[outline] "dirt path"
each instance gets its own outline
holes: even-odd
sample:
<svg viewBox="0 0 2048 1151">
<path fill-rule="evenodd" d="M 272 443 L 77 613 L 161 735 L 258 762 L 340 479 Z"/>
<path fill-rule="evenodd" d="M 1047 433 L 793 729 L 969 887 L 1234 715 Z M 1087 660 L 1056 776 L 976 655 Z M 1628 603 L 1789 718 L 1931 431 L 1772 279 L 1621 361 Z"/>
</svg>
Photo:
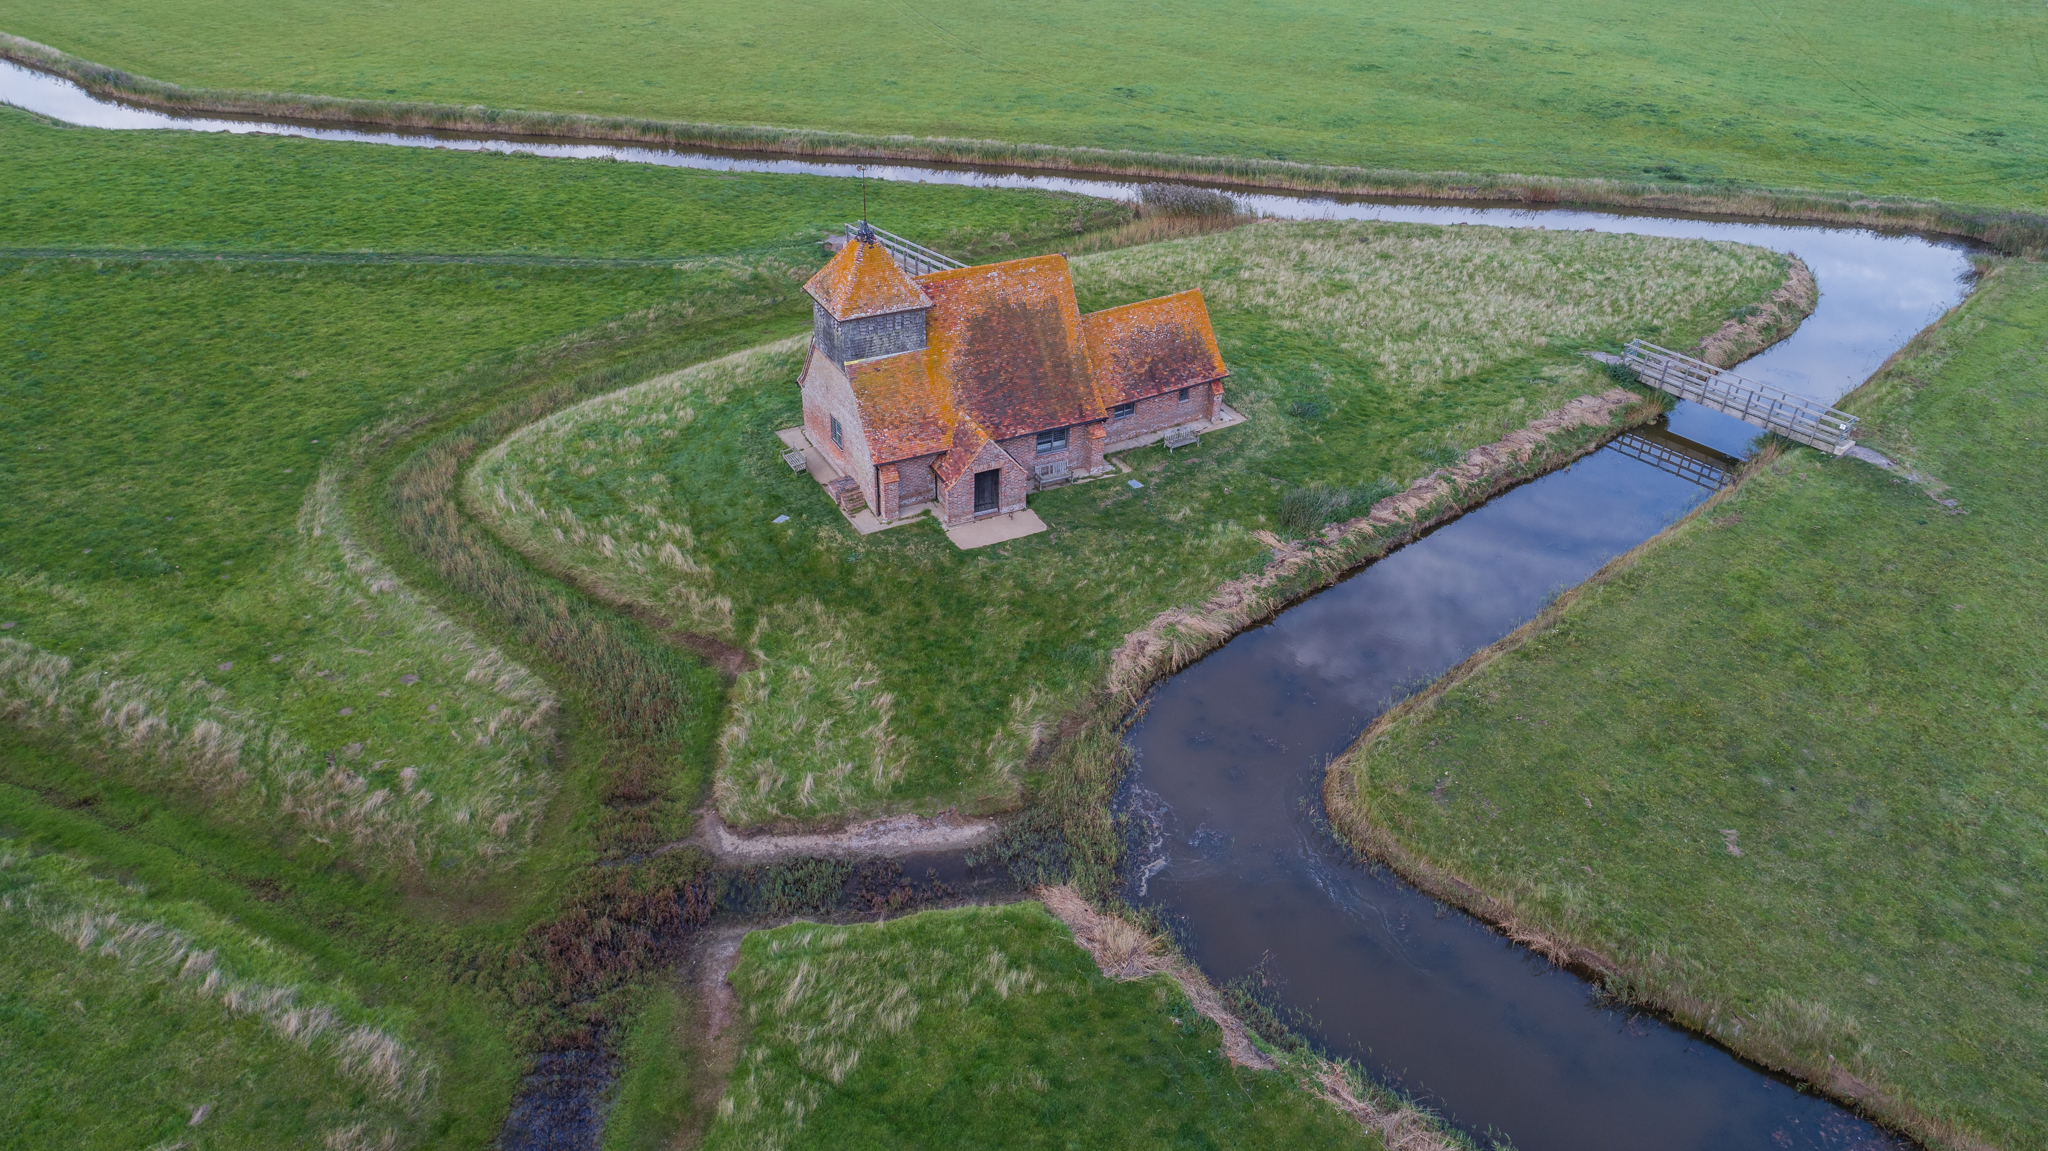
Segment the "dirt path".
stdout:
<svg viewBox="0 0 2048 1151">
<path fill-rule="evenodd" d="M 914 854 L 963 850 L 989 841 L 999 828 L 995 820 L 967 818 L 949 810 L 931 818 L 903 815 L 868 821 L 831 833 L 783 835 L 735 833 L 711 808 L 703 809 L 697 830 L 683 843 L 695 843 L 722 860 L 761 862 L 800 856 L 821 856 L 835 858 L 891 858 Z"/>
</svg>

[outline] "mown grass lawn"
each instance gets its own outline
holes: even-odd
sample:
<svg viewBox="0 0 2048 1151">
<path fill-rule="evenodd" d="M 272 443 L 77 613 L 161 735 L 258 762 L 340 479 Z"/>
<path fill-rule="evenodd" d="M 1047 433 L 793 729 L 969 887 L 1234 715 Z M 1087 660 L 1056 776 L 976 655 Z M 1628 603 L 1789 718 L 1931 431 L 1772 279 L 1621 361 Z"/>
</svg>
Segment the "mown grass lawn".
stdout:
<svg viewBox="0 0 2048 1151">
<path fill-rule="evenodd" d="M 1216 584 L 1264 562 L 1283 491 L 1316 483 L 1345 489 L 1358 513 L 1376 497 L 1574 397 L 1611 386 L 1575 350 L 1641 333 L 1694 342 L 1784 281 L 1785 259 L 1757 248 L 1630 236 L 1377 224 L 1258 224 L 1226 233 L 1083 257 L 1074 266 L 1084 309 L 1191 288 L 1204 289 L 1232 375 L 1226 400 L 1252 419 L 1171 456 L 1163 447 L 1128 454 L 1132 473 L 1034 495 L 1050 532 L 975 552 L 958 552 L 929 520 L 858 538 L 809 477 L 789 474 L 772 432 L 798 422 L 799 339 L 592 399 L 531 426 L 485 456 L 469 473 L 470 503 L 512 542 L 587 585 L 754 652 L 756 663 L 736 684 L 715 789 L 722 815 L 738 823 L 827 821 L 908 809 L 1012 807 L 1027 784 L 1032 750 L 1103 676 L 1122 637 L 1168 607 L 1201 602 Z"/>
<path fill-rule="evenodd" d="M 731 978 L 746 1031 L 740 1062 L 704 1144 L 708 1148 L 779 1146 L 792 1148 L 1041 1147 L 1382 1146 L 1351 1119 L 1299 1087 L 1288 1074 L 1235 1068 L 1220 1052 L 1220 1034 L 1164 975 L 1122 984 L 1104 977 L 1062 923 L 1036 902 L 927 912 L 875 925 L 831 926 L 803 923 L 748 935 Z"/>
<path fill-rule="evenodd" d="M 2035 264 L 1999 268 L 1964 307 L 1848 401 L 1879 445 L 1945 485 L 1953 510 L 1878 469 L 1796 448 L 1616 577 L 1590 589 L 1552 626 L 1334 770 L 1350 773 L 1365 811 L 1421 856 L 1506 901 L 1531 921 L 1616 956 L 1638 989 L 1730 1043 L 1824 1080 L 1839 1066 L 1904 1109 L 2002 1147 L 2048 1143 L 2048 782 L 2048 508 L 2040 494 L 2048 450 L 2048 276 Z"/>
<path fill-rule="evenodd" d="M 1602 0 L 1553 5 L 1493 0 L 1449 6 L 1414 0 L 1343 9 L 1302 0 L 1247 5 L 1211 0 L 1166 9 L 1129 0 L 1014 5 L 985 0 L 883 5 L 770 0 L 654 10 L 610 0 L 509 7 L 475 0 L 339 11 L 312 0 L 161 0 L 142 6 L 78 0 L 0 0 L 0 29 L 112 66 L 185 85 L 525 109 L 1365 164 L 1422 170 L 1713 181 L 1908 193 L 1997 206 L 2043 207 L 2048 111 L 2034 98 L 2048 11 L 2012 0 L 1972 0 L 1950 5 L 1848 5 L 1812 0 L 1728 8 Z"/>
</svg>

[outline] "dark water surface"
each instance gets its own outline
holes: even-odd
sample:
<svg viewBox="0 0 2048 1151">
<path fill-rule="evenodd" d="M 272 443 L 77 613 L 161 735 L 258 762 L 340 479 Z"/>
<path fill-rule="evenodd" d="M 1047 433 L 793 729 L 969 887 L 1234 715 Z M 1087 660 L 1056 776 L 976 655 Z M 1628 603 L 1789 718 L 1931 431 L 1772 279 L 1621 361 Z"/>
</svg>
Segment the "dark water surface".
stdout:
<svg viewBox="0 0 2048 1151">
<path fill-rule="evenodd" d="M 1469 1131 L 1500 1131 L 1523 1151 L 1607 1149 L 1866 1148 L 1899 1146 L 1832 1103 L 1800 1092 L 1673 1028 L 1600 1005 L 1593 988 L 1386 874 L 1360 867 L 1319 829 L 1321 772 L 1385 708 L 1531 617 L 1556 591 L 1573 586 L 1707 497 L 1704 487 L 1607 449 L 1503 495 L 1233 641 L 1160 687 L 1128 741 L 1135 759 L 1123 804 L 1153 828 L 1132 864 L 1132 898 L 1173 918 L 1204 971 L 1221 983 L 1264 967 L 1285 1002 L 1312 1015 L 1315 1037 L 1431 1103 Z"/>
<path fill-rule="evenodd" d="M 1674 1028 L 1602 1005 L 1592 988 L 1385 874 L 1358 866 L 1319 831 L 1321 770 L 1384 708 L 1534 615 L 1548 598 L 1650 536 L 1708 495 L 1701 485 L 1606 448 L 1569 468 L 1511 491 L 1240 637 L 1162 686 L 1129 739 L 1136 758 L 1123 807 L 1150 820 L 1155 833 L 1133 867 L 1133 895 L 1179 922 L 1204 970 L 1221 983 L 1263 965 L 1287 1002 L 1311 1012 L 1319 1038 L 1436 1105 L 1469 1131 L 1502 1133 L 1520 1150 L 1890 1148 L 1903 1146 L 1830 1102 L 1811 1097 Z M 1893 352 L 1967 294 L 1968 252 L 1955 241 L 1862 229 L 1570 208 L 1524 208 L 1232 190 L 1249 210 L 1290 219 L 1366 219 L 1618 232 L 1743 242 L 1801 255 L 1821 285 L 1820 305 L 1793 337 L 1741 367 L 1740 374 L 1830 403 L 1859 384 Z M 0 60 L 0 101 L 88 127 L 272 133 L 388 145 L 532 153 L 716 170 L 1045 189 L 1130 199 L 1137 185 L 1116 177 L 878 161 L 868 162 L 162 114 L 95 99 L 67 81 Z M 583 1112 L 606 1068 L 572 1062 L 536 1067 L 532 1107 L 507 1126 L 593 1138 L 601 1117 Z M 1746 455 L 1758 429 L 1683 403 L 1665 430 L 1729 456 Z M 958 860 L 905 860 L 909 875 L 973 887 Z M 888 219 L 884 193 L 877 221 L 916 238 L 917 221 Z"/>
</svg>

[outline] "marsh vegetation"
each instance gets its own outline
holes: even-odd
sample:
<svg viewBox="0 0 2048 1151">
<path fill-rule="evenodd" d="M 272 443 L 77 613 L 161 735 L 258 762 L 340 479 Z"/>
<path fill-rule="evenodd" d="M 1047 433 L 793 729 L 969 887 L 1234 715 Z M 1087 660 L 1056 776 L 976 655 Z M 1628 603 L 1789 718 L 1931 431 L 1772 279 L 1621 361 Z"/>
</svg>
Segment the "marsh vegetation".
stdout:
<svg viewBox="0 0 2048 1151">
<path fill-rule="evenodd" d="M 731 978 L 748 1031 L 736 1070 L 705 1143 L 706 1147 L 1066 1146 L 1077 1130 L 1101 1146 L 1200 1145 L 1378 1147 L 1379 1140 L 1302 1085 L 1300 1070 L 1258 1071 L 1233 1065 L 1219 1054 L 1220 1036 L 1169 976 L 1123 982 L 1105 977 L 1063 924 L 1036 901 L 928 912 L 884 923 L 844 926 L 801 923 L 748 935 Z"/>
</svg>

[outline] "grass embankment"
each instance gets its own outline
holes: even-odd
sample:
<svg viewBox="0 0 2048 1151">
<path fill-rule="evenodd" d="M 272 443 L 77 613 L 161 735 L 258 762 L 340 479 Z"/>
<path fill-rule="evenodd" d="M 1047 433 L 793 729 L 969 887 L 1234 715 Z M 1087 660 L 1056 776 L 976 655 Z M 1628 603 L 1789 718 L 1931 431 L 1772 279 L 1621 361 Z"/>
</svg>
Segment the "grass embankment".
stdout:
<svg viewBox="0 0 2048 1151">
<path fill-rule="evenodd" d="M 1535 11 L 1505 0 L 1449 8 L 1413 0 L 1344 15 L 1302 0 L 1250 8 L 1209 0 L 1163 18 L 1149 6 L 1066 3 L 1028 8 L 974 0 L 933 8 L 771 0 L 651 16 L 615 0 L 586 0 L 513 11 L 475 1 L 380 11 L 376 20 L 343 19 L 307 0 L 260 6 L 226 0 L 185 0 L 118 9 L 77 0 L 4 0 L 0 28 L 113 67 L 210 90 L 312 93 L 365 104 L 355 116 L 435 104 L 440 116 L 518 122 L 471 107 L 866 134 L 870 153 L 892 136 L 947 137 L 1187 155 L 1288 159 L 1433 172 L 1512 172 L 1710 186 L 1722 181 L 1912 195 L 2008 208 L 2042 208 L 2048 121 L 2031 99 L 2037 69 L 2030 48 L 2048 29 L 2041 9 L 2000 0 L 1951 9 L 1794 4 L 1731 12 L 1593 0 Z M 696 134 L 774 148 L 790 134 L 740 128 Z M 570 127 L 561 116 L 538 116 L 532 127 Z"/>
<path fill-rule="evenodd" d="M 2048 271 L 2021 263 L 1998 269 L 1967 303 L 1842 405 L 1863 416 L 1869 439 L 1939 482 L 1952 510 L 1878 469 L 1793 448 L 1653 547 L 1589 585 L 1425 706 L 1406 708 L 1332 771 L 1328 791 L 1339 823 L 1454 898 L 1570 945 L 1595 949 L 1619 967 L 1611 983 L 1745 1053 L 1810 1079 L 1941 1146 L 2033 1147 L 2048 1142 L 2048 1019 L 2041 956 L 2048 947 L 2048 711 L 2041 669 L 2048 666 L 2048 506 L 2040 499 L 2040 468 L 2048 442 L 2048 373 L 2040 349 L 2048 324 Z"/>
<path fill-rule="evenodd" d="M 470 505 L 517 545 L 609 599 L 636 605 L 755 654 L 736 686 L 716 790 L 723 815 L 740 824 L 829 821 L 904 809 L 1001 809 L 1017 802 L 1051 725 L 1105 680 L 1109 655 L 1128 632 L 1264 562 L 1288 491 L 1315 493 L 1296 530 L 1315 530 L 1571 398 L 1610 386 L 1574 349 L 1649 331 L 1689 344 L 1782 284 L 1784 258 L 1745 246 L 1592 234 L 1391 225 L 1265 225 L 1083 258 L 1075 265 L 1084 307 L 1100 307 L 1192 286 L 1205 290 L 1233 376 L 1227 398 L 1252 421 L 1171 456 L 1161 447 L 1128 455 L 1143 490 L 1112 480 L 1039 493 L 1032 504 L 1053 530 L 1014 543 L 963 554 L 929 521 L 857 538 L 809 478 L 787 473 L 770 433 L 797 422 L 799 339 L 628 388 L 547 418 L 496 448 L 469 473 Z"/>
<path fill-rule="evenodd" d="M 241 1073 L 255 1074 L 182 1137 L 204 1144 L 276 1146 L 362 1120 L 397 1127 L 399 1142 L 481 1147 L 493 1139 L 526 1051 L 539 1042 L 583 1041 L 616 1018 L 622 984 L 659 956 L 659 939 L 705 907 L 701 857 L 685 851 L 606 870 L 588 861 L 669 832 L 662 804 L 692 805 L 723 686 L 691 656 L 641 637 L 665 677 L 673 726 L 622 769 L 585 684 L 510 621 L 499 621 L 390 539 L 370 483 L 413 440 L 579 376 L 615 388 L 651 348 L 686 364 L 802 326 L 801 278 L 821 257 L 812 241 L 846 215 L 844 183 L 785 179 L 766 189 L 779 220 L 714 176 L 284 141 L 60 130 L 0 109 L 0 170 L 12 190 L 0 249 L 140 248 L 335 253 L 362 261 L 0 259 L 7 423 L 0 531 L 9 542 L 0 587 L 6 734 L 0 745 L 0 828 L 149 888 L 119 906 L 134 923 L 168 924 L 225 958 L 269 946 L 278 968 L 222 959 L 237 976 L 300 987 L 303 1001 L 354 1002 L 437 1073 L 396 1111 L 325 1064 L 321 1039 L 266 1072 L 275 1027 L 123 960 L 116 979 L 24 929 L 2 962 L 8 1009 L 35 1023 L 52 969 L 70 971 L 63 1026 L 4 1050 L 7 1129 L 62 1120 L 74 1098 L 107 1100 L 150 1074 L 149 1106 L 80 1137 L 84 1145 L 121 1145 Z M 1076 201 L 1034 194 L 904 188 L 939 233 L 1045 235 L 1072 227 Z M 479 266 L 446 261 L 447 253 L 529 251 L 555 196 L 638 207 L 557 233 L 546 251 L 563 266 Z M 654 266 L 586 267 L 578 250 L 660 253 Z M 596 609 L 559 584 L 550 593 L 586 621 Z M 363 249 L 388 232 L 419 252 Z M 713 237 L 729 237 L 727 255 L 691 256 Z M 404 197 L 415 179 L 437 195 Z"/>
<path fill-rule="evenodd" d="M 832 926 L 804 923 L 748 935 L 731 978 L 746 1034 L 731 1084 L 705 1141 L 705 1147 L 1067 1147 L 1080 1135 L 1093 1146 L 1382 1146 L 1353 1120 L 1318 1098 L 1290 1072 L 1261 1072 L 1234 1066 L 1220 1054 L 1221 1036 L 1167 975 L 1122 983 L 1105 977 L 1063 924 L 1036 902 L 927 912 L 877 925 Z"/>
</svg>

